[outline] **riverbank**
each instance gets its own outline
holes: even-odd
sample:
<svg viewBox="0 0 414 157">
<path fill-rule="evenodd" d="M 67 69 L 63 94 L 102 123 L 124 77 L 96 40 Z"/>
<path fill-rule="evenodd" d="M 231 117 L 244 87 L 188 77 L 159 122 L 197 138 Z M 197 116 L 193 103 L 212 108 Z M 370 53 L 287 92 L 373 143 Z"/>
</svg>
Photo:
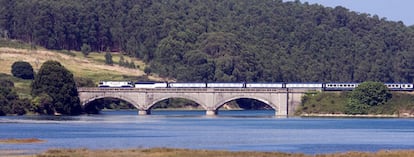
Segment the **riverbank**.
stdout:
<svg viewBox="0 0 414 157">
<path fill-rule="evenodd" d="M 50 156 L 72 156 L 81 157 L 98 156 L 102 157 L 125 156 L 155 157 L 162 157 L 166 156 L 173 157 L 195 157 L 193 156 L 202 157 L 250 157 L 254 156 L 269 157 L 322 157 L 362 157 L 360 156 L 369 157 L 410 157 L 414 156 L 414 150 L 403 150 L 391 151 L 385 150 L 377 152 L 352 152 L 342 153 L 328 154 L 310 155 L 290 153 L 272 152 L 253 152 L 243 151 L 237 152 L 221 150 L 199 150 L 181 149 L 159 148 L 153 148 L 149 149 L 121 149 L 101 150 L 79 149 L 54 149 L 46 151 L 46 152 L 34 155 L 33 156 L 41 157 Z"/>
<path fill-rule="evenodd" d="M 310 114 L 300 114 L 300 117 L 325 117 L 330 118 L 328 117 L 346 118 L 414 118 L 414 115 L 410 114 L 402 114 L 398 115 L 396 114 L 390 115 L 380 114 L 382 115 L 368 114 L 358 114 L 354 115 L 348 114 L 318 114 L 312 113 Z"/>
</svg>

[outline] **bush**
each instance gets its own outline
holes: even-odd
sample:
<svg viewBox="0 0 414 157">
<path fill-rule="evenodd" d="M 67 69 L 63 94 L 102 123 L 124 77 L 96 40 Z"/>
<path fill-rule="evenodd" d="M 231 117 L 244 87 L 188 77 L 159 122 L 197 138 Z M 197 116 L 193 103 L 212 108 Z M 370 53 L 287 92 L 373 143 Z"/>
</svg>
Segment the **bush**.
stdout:
<svg viewBox="0 0 414 157">
<path fill-rule="evenodd" d="M 24 99 L 20 100 L 14 100 L 11 104 L 11 110 L 12 114 L 23 115 L 27 113 L 26 109 L 28 109 L 30 105 L 30 103 L 28 99 Z"/>
<path fill-rule="evenodd" d="M 362 83 L 350 93 L 347 106 L 346 113 L 349 114 L 367 114 L 370 108 L 376 106 L 385 104 L 392 96 L 388 89 L 383 83 L 379 82 L 366 82 Z"/>
<path fill-rule="evenodd" d="M 32 101 L 33 107 L 33 111 L 40 114 L 48 114 L 50 115 L 55 113 L 55 110 L 53 106 L 53 98 L 48 95 L 48 94 L 43 93 L 35 97 Z"/>
<path fill-rule="evenodd" d="M 144 71 L 146 75 L 149 75 L 152 71 L 152 69 L 148 66 L 144 68 Z"/>
<path fill-rule="evenodd" d="M 113 61 L 112 56 L 110 52 L 106 52 L 105 55 L 105 64 L 109 65 L 113 65 Z"/>
<path fill-rule="evenodd" d="M 81 48 L 81 51 L 85 57 L 87 57 L 91 51 L 92 50 L 90 46 L 91 45 L 86 44 L 83 44 Z"/>
<path fill-rule="evenodd" d="M 88 78 L 79 77 L 75 77 L 76 86 L 79 87 L 95 87 L 97 86 L 92 79 Z"/>
<path fill-rule="evenodd" d="M 32 66 L 27 62 L 22 61 L 18 61 L 13 63 L 11 73 L 12 71 L 13 76 L 24 79 L 34 79 L 34 74 Z"/>
</svg>

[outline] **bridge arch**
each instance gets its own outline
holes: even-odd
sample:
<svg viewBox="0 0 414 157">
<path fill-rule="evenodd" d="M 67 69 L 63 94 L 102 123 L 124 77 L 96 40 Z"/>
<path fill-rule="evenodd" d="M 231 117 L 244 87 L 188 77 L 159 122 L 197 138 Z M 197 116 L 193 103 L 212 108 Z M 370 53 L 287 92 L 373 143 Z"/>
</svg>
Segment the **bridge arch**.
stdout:
<svg viewBox="0 0 414 157">
<path fill-rule="evenodd" d="M 108 98 L 114 98 L 122 100 L 127 102 L 131 104 L 138 109 L 140 109 L 139 104 L 138 104 L 132 100 L 131 100 L 128 98 L 114 95 L 112 96 L 96 96 L 89 98 L 84 101 L 81 102 L 81 106 L 85 107 L 87 104 L 91 102 L 99 99 Z"/>
<path fill-rule="evenodd" d="M 206 103 L 205 105 L 202 101 L 201 101 L 197 99 L 190 96 L 182 95 L 178 96 L 177 95 L 173 96 L 166 96 L 160 97 L 154 100 L 150 103 L 149 104 L 146 109 L 149 110 L 153 108 L 155 104 L 164 100 L 172 98 L 179 98 L 193 101 L 194 102 L 201 106 L 202 108 L 207 109 Z"/>
<path fill-rule="evenodd" d="M 275 104 L 274 105 L 271 101 L 261 97 L 257 96 L 232 96 L 230 97 L 224 98 L 216 103 L 214 106 L 214 110 L 216 111 L 226 103 L 234 100 L 246 98 L 247 99 L 251 99 L 260 101 L 266 104 L 276 111 L 280 110 L 279 109 L 279 106 Z"/>
</svg>

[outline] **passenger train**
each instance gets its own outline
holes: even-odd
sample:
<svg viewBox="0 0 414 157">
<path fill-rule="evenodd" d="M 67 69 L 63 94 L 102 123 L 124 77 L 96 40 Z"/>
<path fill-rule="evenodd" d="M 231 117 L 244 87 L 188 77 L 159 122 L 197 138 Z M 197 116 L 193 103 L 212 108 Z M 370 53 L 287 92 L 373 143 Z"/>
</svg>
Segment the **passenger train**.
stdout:
<svg viewBox="0 0 414 157">
<path fill-rule="evenodd" d="M 121 88 L 301 88 L 318 90 L 333 91 L 343 91 L 352 90 L 357 87 L 361 83 L 248 83 L 244 82 L 234 83 L 201 83 L 203 82 L 196 83 L 174 82 L 142 82 L 122 81 L 101 81 L 98 86 L 104 88 L 104 87 Z M 414 90 L 414 85 L 411 83 L 384 83 L 384 85 L 388 87 L 389 90 L 402 91 L 410 91 Z"/>
</svg>

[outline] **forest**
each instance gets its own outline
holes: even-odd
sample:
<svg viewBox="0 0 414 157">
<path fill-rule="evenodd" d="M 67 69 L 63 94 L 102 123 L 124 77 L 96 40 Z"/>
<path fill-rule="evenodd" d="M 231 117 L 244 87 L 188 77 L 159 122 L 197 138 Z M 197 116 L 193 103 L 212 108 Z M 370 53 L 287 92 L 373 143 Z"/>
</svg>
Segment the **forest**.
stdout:
<svg viewBox="0 0 414 157">
<path fill-rule="evenodd" d="M 393 82 L 413 82 L 414 70 L 414 26 L 407 26 L 401 22 L 392 21 L 370 14 L 354 12 L 340 6 L 332 8 L 314 4 L 303 3 L 299 1 L 287 2 L 280 0 L 118 0 L 52 0 L 0 0 L 0 38 L 20 40 L 50 49 L 63 50 L 79 50 L 85 45 L 98 52 L 118 52 L 141 59 L 149 65 L 148 70 L 161 76 L 179 81 L 195 81 L 228 82 L 240 81 L 259 82 L 357 82 L 370 81 Z"/>
</svg>

